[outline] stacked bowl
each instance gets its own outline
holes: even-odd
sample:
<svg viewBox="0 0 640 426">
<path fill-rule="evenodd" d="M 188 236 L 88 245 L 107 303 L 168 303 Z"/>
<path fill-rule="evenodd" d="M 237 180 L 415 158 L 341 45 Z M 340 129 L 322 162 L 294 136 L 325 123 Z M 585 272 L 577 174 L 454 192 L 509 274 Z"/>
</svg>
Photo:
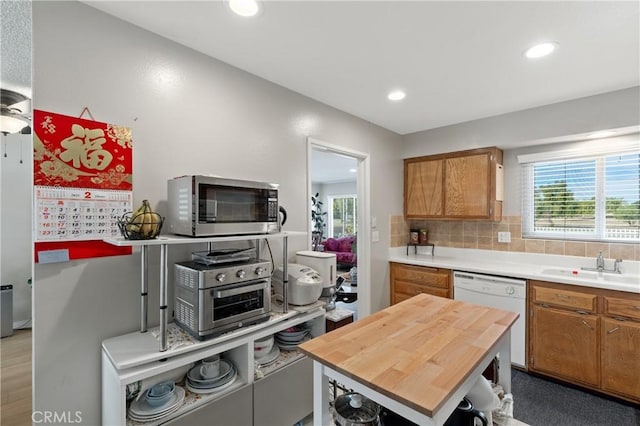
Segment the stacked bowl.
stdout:
<svg viewBox="0 0 640 426">
<path fill-rule="evenodd" d="M 256 362 L 262 366 L 270 365 L 275 362 L 280 353 L 279 347 L 274 344 L 274 335 L 270 335 L 263 338 L 254 341 L 254 358 Z"/>
<path fill-rule="evenodd" d="M 298 326 L 294 326 L 280 332 L 276 333 L 275 340 L 279 348 L 287 351 L 296 350 L 298 345 L 304 341 L 308 340 L 309 338 L 310 329 L 305 327 L 303 324 Z"/>
<path fill-rule="evenodd" d="M 131 404 L 128 411 L 128 417 L 134 421 L 143 422 L 156 421 L 178 410 L 181 406 L 185 396 L 185 390 L 179 386 L 176 386 L 174 381 L 166 381 L 154 385 L 140 394 Z"/>
<path fill-rule="evenodd" d="M 212 369 L 205 360 L 197 364 L 188 371 L 185 383 L 188 390 L 194 393 L 203 394 L 218 392 L 227 388 L 235 382 L 238 374 L 235 365 L 229 360 L 219 358 L 219 367 L 216 369 Z"/>
</svg>

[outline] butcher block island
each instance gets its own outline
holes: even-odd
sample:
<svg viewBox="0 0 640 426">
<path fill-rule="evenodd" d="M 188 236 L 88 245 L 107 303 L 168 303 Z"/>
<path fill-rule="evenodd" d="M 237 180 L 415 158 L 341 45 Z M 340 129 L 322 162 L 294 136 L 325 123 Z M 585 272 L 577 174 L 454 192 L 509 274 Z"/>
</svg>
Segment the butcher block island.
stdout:
<svg viewBox="0 0 640 426">
<path fill-rule="evenodd" d="M 510 393 L 510 328 L 519 316 L 514 313 L 425 294 L 420 294 L 362 319 L 304 343 L 298 348 L 314 361 L 314 426 L 331 424 L 328 409 L 327 382 L 332 378 L 416 423 L 423 425 L 442 425 L 453 411 L 497 353 L 500 353 L 500 384 Z"/>
</svg>

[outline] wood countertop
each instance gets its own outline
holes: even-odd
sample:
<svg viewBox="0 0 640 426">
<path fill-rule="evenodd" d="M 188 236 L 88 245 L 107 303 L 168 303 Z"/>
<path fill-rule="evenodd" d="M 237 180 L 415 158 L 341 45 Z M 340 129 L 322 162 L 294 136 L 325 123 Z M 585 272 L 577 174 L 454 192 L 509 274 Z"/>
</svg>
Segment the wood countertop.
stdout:
<svg viewBox="0 0 640 426">
<path fill-rule="evenodd" d="M 430 417 L 442 406 L 493 348 L 518 318 L 519 314 L 425 294 L 421 294 L 302 344 L 298 348 L 313 359 L 360 383 L 408 406 Z"/>
</svg>

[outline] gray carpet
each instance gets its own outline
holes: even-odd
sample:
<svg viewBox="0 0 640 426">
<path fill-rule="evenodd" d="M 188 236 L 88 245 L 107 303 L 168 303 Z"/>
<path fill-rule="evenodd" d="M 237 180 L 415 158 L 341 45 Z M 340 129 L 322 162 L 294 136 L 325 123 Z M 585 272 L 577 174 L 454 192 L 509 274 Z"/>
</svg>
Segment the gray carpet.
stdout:
<svg viewBox="0 0 640 426">
<path fill-rule="evenodd" d="M 514 399 L 514 408 L 513 417 L 531 426 L 640 426 L 640 407 L 599 396 L 571 387 L 525 373 L 514 369 L 512 373 L 512 392 Z"/>
</svg>

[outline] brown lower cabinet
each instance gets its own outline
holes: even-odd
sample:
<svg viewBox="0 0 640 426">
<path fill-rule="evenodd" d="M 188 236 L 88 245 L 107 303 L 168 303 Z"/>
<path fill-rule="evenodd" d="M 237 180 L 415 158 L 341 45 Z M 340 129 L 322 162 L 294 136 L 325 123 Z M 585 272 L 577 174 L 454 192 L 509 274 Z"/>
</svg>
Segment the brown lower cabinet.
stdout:
<svg viewBox="0 0 640 426">
<path fill-rule="evenodd" d="M 535 323 L 531 335 L 531 361 L 535 370 L 550 373 L 577 382 L 594 386 L 598 386 L 600 377 L 599 366 L 598 338 L 599 334 L 599 318 L 594 315 L 583 314 L 555 309 L 544 306 L 533 305 L 533 316 Z"/>
<path fill-rule="evenodd" d="M 635 402 L 640 403 L 640 294 L 537 281 L 529 281 L 529 370 Z"/>
<path fill-rule="evenodd" d="M 390 297 L 392 305 L 400 302 L 421 293 L 424 293 L 447 298 L 451 298 L 452 294 L 451 289 L 451 270 L 447 269 L 410 265 L 400 263 L 390 262 Z"/>
<path fill-rule="evenodd" d="M 636 401 L 640 402 L 640 322 L 634 322 L 612 318 L 604 318 L 602 329 L 602 389 L 606 391 L 627 396 Z"/>
</svg>

